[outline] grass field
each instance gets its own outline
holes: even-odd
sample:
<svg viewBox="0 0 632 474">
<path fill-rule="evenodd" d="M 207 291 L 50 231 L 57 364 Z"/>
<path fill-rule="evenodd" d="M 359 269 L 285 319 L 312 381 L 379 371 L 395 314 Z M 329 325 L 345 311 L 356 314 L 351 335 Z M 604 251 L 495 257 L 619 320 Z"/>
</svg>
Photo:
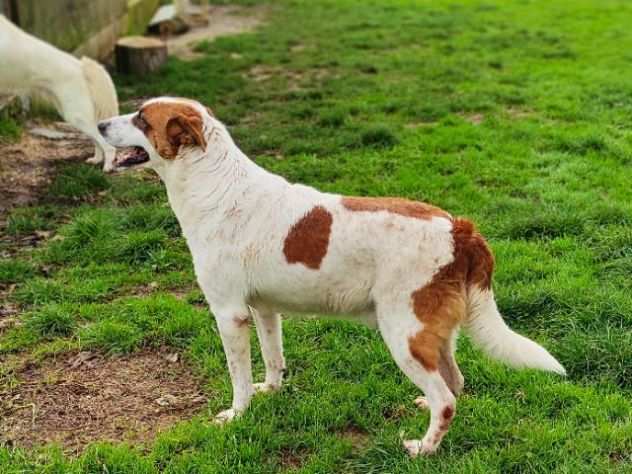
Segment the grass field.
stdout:
<svg viewBox="0 0 632 474">
<path fill-rule="evenodd" d="M 466 378 L 466 392 L 459 398 L 455 422 L 436 456 L 409 461 L 400 445 L 400 431 L 418 438 L 425 430 L 429 416 L 411 405 L 418 391 L 398 370 L 376 332 L 349 323 L 326 321 L 287 321 L 283 327 L 289 373 L 281 393 L 256 398 L 249 413 L 222 429 L 211 424 L 212 415 L 230 404 L 230 385 L 219 338 L 194 281 L 190 257 L 161 185 L 149 175 L 103 176 L 99 170 L 80 164 L 63 166 L 38 206 L 13 210 L 5 232 L 16 240 L 35 231 L 52 231 L 51 237 L 33 251 L 4 243 L 9 258 L 0 261 L 0 285 L 16 285 L 9 302 L 19 307 L 22 324 L 0 335 L 0 356 L 41 357 L 83 348 L 115 355 L 168 344 L 183 352 L 186 362 L 207 381 L 208 410 L 162 434 L 145 447 L 103 443 L 89 446 L 80 457 L 66 456 L 55 446 L 34 450 L 0 447 L 0 473 L 89 473 L 465 473 L 632 472 L 632 27 L 632 4 L 624 0 L 544 1 L 287 0 L 271 3 L 268 23 L 256 33 L 224 38 L 198 47 L 205 57 L 188 63 L 172 58 L 163 73 L 138 79 L 115 78 L 122 99 L 168 94 L 194 97 L 209 105 L 230 128 L 242 148 L 265 168 L 327 191 L 363 195 L 395 195 L 432 202 L 454 213 L 475 219 L 496 253 L 495 292 L 508 324 L 547 346 L 569 371 L 567 380 L 531 371 L 513 371 L 486 359 L 461 337 L 457 359 Z M 20 383 L 7 364 L 0 372 L 0 390 Z M 262 378 L 263 364 L 254 350 L 256 378 Z M 15 136 L 15 124 L 0 127 Z"/>
</svg>

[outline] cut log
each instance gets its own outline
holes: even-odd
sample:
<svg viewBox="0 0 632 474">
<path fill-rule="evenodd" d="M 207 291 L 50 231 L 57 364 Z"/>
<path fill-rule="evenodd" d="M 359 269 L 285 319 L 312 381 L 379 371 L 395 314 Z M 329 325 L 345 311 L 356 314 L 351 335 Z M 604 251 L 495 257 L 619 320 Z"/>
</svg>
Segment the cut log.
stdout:
<svg viewBox="0 0 632 474">
<path fill-rule="evenodd" d="M 133 74 L 140 75 L 150 73 L 159 69 L 167 61 L 167 47 L 164 42 L 156 38 L 152 38 L 137 36 L 130 36 L 118 39 L 115 50 L 115 58 L 117 71 L 124 74 Z"/>
</svg>

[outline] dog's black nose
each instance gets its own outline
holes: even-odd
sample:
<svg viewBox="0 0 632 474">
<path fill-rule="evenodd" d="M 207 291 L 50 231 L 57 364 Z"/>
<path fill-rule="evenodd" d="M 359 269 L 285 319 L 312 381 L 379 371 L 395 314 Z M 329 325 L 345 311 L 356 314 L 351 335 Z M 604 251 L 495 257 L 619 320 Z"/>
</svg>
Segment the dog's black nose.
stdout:
<svg viewBox="0 0 632 474">
<path fill-rule="evenodd" d="M 109 122 L 105 121 L 98 123 L 98 129 L 101 134 L 101 135 L 105 135 L 106 132 L 110 124 Z"/>
</svg>

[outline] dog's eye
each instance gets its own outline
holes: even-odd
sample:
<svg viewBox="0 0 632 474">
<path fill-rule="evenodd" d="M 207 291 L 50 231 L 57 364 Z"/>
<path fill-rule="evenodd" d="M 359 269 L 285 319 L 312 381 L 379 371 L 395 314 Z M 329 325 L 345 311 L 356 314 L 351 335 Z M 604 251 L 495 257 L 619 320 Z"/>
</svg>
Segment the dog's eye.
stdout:
<svg viewBox="0 0 632 474">
<path fill-rule="evenodd" d="M 149 125 L 142 115 L 142 112 L 138 112 L 138 114 L 134 117 L 133 122 L 136 126 L 142 130 L 145 130 L 149 128 Z"/>
</svg>

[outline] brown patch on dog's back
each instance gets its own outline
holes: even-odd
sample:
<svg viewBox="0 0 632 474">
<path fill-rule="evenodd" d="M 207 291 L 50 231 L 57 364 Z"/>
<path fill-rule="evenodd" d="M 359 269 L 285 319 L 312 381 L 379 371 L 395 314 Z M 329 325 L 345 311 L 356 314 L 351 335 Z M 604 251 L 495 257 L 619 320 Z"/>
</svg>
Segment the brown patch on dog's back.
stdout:
<svg viewBox="0 0 632 474">
<path fill-rule="evenodd" d="M 165 159 L 172 159 L 176 157 L 181 146 L 187 146 L 196 145 L 202 148 L 206 148 L 206 140 L 203 133 L 204 123 L 201 115 L 192 105 L 182 102 L 154 102 L 142 107 L 137 116 L 132 119 L 135 126 L 145 134 L 158 153 Z"/>
<path fill-rule="evenodd" d="M 322 262 L 327 253 L 333 218 L 330 212 L 322 206 L 316 206 L 298 221 L 293 225 L 285 239 L 283 251 L 288 263 L 301 263 L 311 269 L 319 269 Z"/>
<path fill-rule="evenodd" d="M 434 217 L 438 217 L 451 218 L 448 213 L 437 207 L 426 203 L 408 200 L 401 198 L 380 198 L 358 197 L 342 197 L 342 205 L 348 210 L 356 212 L 374 212 L 385 211 L 407 217 L 430 220 Z"/>
<path fill-rule="evenodd" d="M 454 260 L 439 270 L 429 284 L 413 292 L 411 296 L 413 309 L 418 319 L 424 324 L 424 328 L 409 340 L 409 348 L 413 356 L 428 370 L 438 370 L 441 351 L 447 344 L 452 333 L 466 316 L 466 296 L 468 287 L 475 286 L 483 290 L 490 290 L 494 263 L 494 259 L 485 241 L 470 221 L 463 219 L 454 219 L 452 233 L 454 244 Z"/>
</svg>

